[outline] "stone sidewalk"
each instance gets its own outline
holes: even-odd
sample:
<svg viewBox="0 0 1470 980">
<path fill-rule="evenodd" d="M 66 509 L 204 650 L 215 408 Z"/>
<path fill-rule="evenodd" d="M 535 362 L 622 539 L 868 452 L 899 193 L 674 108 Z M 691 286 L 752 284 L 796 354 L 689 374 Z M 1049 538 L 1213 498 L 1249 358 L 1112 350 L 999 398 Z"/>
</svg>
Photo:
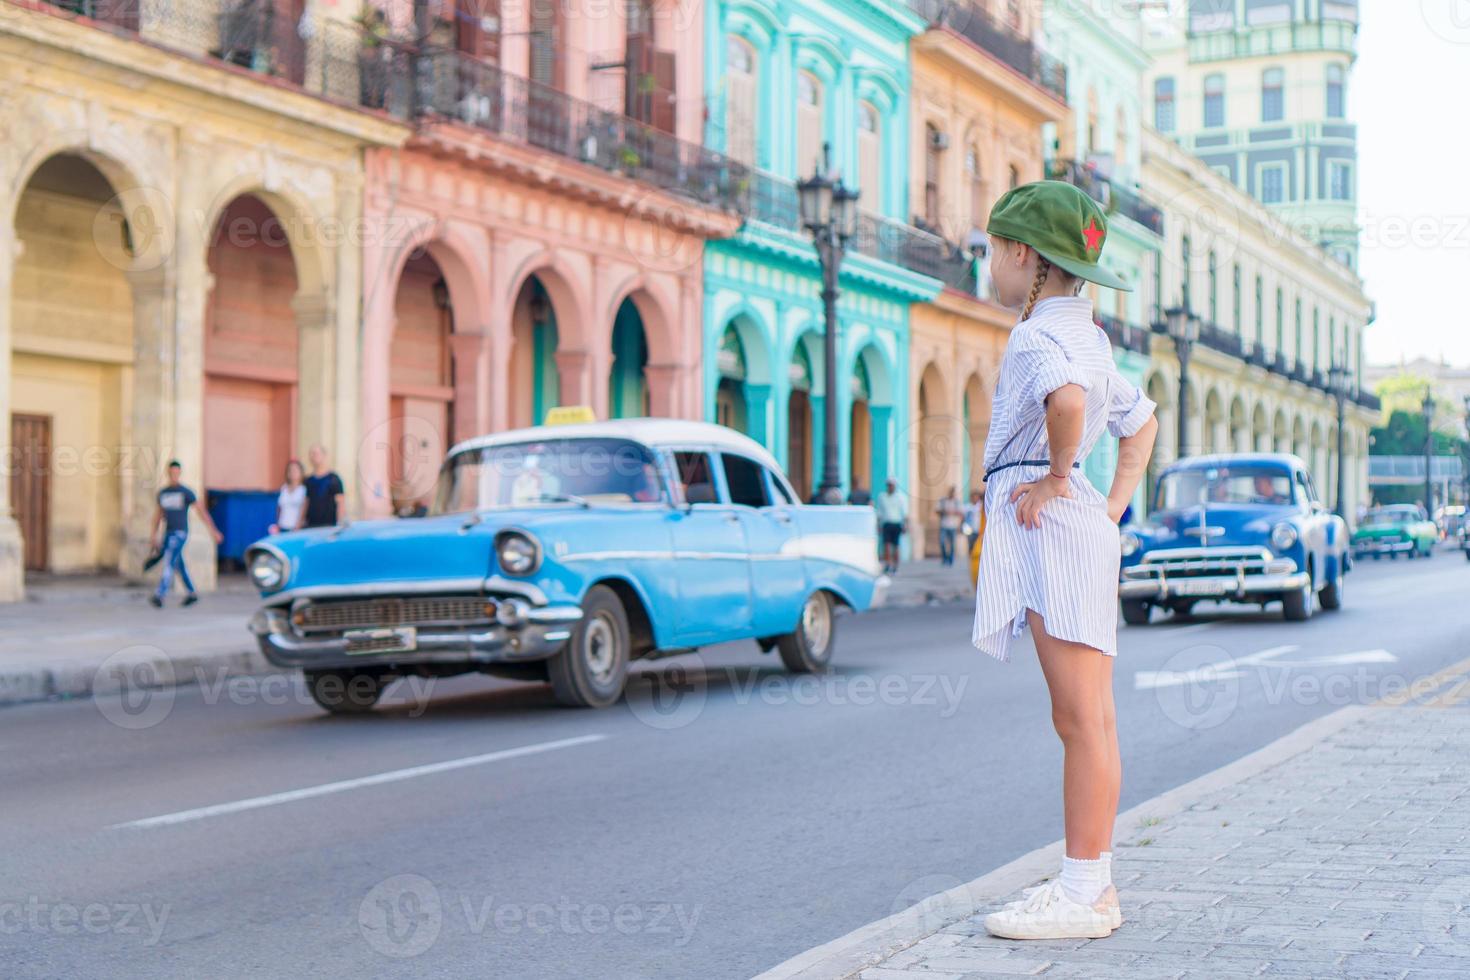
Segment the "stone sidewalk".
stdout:
<svg viewBox="0 0 1470 980">
<path fill-rule="evenodd" d="M 990 875 L 949 891 L 769 970 L 760 980 L 859 978 L 863 980 L 950 980 L 1003 974 L 1077 978 L 1217 978 L 1254 976 L 1444 978 L 1470 975 L 1470 660 L 1442 672 L 1413 699 L 1342 709 L 1248 757 L 1120 816 L 1113 863 L 1126 923 L 1108 939 L 1025 943 L 995 939 L 983 929 L 983 916 L 1059 866 L 1060 843 L 1039 850 Z"/>
<path fill-rule="evenodd" d="M 116 690 L 120 678 L 146 686 L 165 686 L 197 680 L 199 670 L 213 678 L 220 669 L 230 673 L 257 672 L 268 668 L 245 624 L 258 605 L 258 597 L 241 578 L 225 578 L 217 592 L 203 594 L 196 605 L 182 609 L 177 590 L 163 610 L 147 604 L 151 588 L 114 579 L 58 577 L 28 584 L 26 602 L 0 606 L 0 705 L 57 698 L 85 697 L 96 691 Z"/>
</svg>

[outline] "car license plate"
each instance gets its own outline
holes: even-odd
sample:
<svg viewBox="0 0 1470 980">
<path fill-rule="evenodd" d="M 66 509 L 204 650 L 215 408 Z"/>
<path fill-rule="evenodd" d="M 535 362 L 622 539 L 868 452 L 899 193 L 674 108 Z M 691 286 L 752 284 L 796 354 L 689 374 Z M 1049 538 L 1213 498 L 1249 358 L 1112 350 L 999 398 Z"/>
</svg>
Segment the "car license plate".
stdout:
<svg viewBox="0 0 1470 980">
<path fill-rule="evenodd" d="M 350 630 L 343 634 L 347 644 L 346 652 L 353 655 L 400 652 L 411 652 L 417 649 L 417 631 L 415 626 L 406 627 Z"/>
<path fill-rule="evenodd" d="M 1183 580 L 1173 580 L 1171 584 L 1178 595 L 1197 596 L 1222 595 L 1227 591 L 1226 583 L 1219 580 L 1207 579 Z"/>
</svg>

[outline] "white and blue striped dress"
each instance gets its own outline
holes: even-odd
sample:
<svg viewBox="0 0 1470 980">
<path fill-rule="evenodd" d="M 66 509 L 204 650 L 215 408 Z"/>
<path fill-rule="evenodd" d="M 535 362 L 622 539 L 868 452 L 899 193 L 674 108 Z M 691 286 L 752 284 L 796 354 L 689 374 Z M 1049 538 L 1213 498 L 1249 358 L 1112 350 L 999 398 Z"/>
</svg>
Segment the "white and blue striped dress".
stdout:
<svg viewBox="0 0 1470 980">
<path fill-rule="evenodd" d="M 1010 495 L 1017 485 L 1044 477 L 1046 466 L 1021 465 L 994 472 L 986 485 L 985 502 L 987 520 L 978 577 L 973 642 L 984 653 L 1008 661 L 1010 640 L 1025 628 L 1027 608 L 1041 615 L 1049 635 L 1116 655 L 1117 598 L 1120 552 L 1118 527 L 1108 518 L 1106 499 L 1075 467 L 1070 477 L 1071 497 L 1053 499 L 1044 506 L 1039 530 L 1020 527 Z M 1078 297 L 1055 297 L 1039 301 L 1030 317 L 1013 328 L 1002 361 L 984 459 L 987 472 L 1011 462 L 1050 459 L 1045 420 L 1045 397 L 1067 384 L 1078 384 L 1086 393 L 1084 426 L 1077 461 L 1082 462 L 1105 430 L 1121 438 L 1138 432 L 1157 407 L 1139 388 L 1119 375 L 1106 334 L 1095 324 L 1090 300 Z"/>
</svg>

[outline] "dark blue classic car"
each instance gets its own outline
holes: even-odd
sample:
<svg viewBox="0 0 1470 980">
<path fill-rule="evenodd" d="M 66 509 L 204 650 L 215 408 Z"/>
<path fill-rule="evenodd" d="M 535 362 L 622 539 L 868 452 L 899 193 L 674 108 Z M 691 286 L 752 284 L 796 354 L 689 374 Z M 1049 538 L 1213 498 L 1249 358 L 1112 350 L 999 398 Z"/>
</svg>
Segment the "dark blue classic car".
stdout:
<svg viewBox="0 0 1470 980">
<path fill-rule="evenodd" d="M 1155 606 L 1186 616 L 1201 599 L 1265 605 L 1280 600 L 1287 620 L 1307 620 L 1318 601 L 1326 611 L 1341 608 L 1345 573 L 1351 569 L 1350 541 L 1344 520 L 1328 512 L 1319 499 L 1306 464 L 1296 456 L 1281 454 L 1232 454 L 1189 457 L 1168 467 L 1158 480 L 1154 505 L 1147 522 L 1122 531 L 1121 605 L 1125 623 L 1146 625 Z"/>
<path fill-rule="evenodd" d="M 247 569 L 265 602 L 250 625 L 264 654 L 274 665 L 302 669 L 315 700 L 332 712 L 372 709 L 389 680 L 405 675 L 444 676 L 473 671 L 550 683 L 557 700 L 575 706 L 606 706 L 621 696 L 630 662 L 735 639 L 755 639 L 793 671 L 821 671 L 833 657 L 836 607 L 864 610 L 880 602 L 888 582 L 877 562 L 875 515 L 871 507 L 803 506 L 768 451 L 735 431 L 708 423 L 639 419 L 526 429 L 473 440 L 453 448 L 441 471 L 435 504 L 426 518 L 372 521 L 279 535 L 254 544 L 247 554 Z"/>
</svg>

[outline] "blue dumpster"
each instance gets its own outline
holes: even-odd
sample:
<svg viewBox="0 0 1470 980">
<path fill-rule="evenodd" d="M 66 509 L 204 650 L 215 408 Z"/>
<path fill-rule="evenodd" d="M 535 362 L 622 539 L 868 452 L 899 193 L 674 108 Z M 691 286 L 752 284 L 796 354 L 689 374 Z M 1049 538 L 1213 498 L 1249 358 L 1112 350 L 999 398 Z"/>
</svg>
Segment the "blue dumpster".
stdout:
<svg viewBox="0 0 1470 980">
<path fill-rule="evenodd" d="M 242 561 L 246 547 L 267 535 L 276 517 L 277 492 L 253 490 L 207 490 L 207 508 L 216 526 L 224 537 L 218 551 L 218 558 Z"/>
</svg>

